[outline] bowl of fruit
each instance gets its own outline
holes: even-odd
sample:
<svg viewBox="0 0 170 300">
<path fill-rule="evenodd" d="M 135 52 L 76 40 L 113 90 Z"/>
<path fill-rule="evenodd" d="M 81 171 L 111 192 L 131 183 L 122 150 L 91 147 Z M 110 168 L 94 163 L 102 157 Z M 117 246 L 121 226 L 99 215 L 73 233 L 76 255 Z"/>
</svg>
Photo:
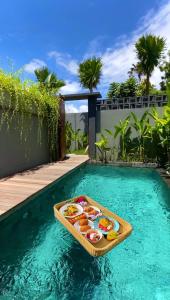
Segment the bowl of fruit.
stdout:
<svg viewBox="0 0 170 300">
<path fill-rule="evenodd" d="M 103 237 L 102 233 L 98 230 L 93 229 L 89 229 L 91 230 L 88 230 L 85 236 L 87 239 L 89 241 L 94 244 L 98 243 Z"/>
</svg>

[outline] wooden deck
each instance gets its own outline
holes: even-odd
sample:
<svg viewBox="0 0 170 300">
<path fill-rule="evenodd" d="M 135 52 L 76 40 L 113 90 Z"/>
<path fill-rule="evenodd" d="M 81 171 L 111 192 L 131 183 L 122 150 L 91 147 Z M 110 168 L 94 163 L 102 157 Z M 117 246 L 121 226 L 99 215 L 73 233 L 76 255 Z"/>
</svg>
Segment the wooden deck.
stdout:
<svg viewBox="0 0 170 300">
<path fill-rule="evenodd" d="M 36 168 L 20 173 L 14 175 L 0 180 L 0 215 L 6 213 L 17 205 L 19 204 L 35 193 L 39 191 L 48 185 L 68 172 L 72 170 L 88 160 L 88 155 L 71 155 L 68 159 L 58 162 L 39 166 Z"/>
</svg>

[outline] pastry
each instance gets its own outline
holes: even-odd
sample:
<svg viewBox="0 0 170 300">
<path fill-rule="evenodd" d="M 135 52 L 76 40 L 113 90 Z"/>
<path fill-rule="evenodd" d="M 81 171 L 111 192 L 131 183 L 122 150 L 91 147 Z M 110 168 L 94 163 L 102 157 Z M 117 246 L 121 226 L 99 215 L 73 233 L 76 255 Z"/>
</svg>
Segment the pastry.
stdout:
<svg viewBox="0 0 170 300">
<path fill-rule="evenodd" d="M 78 220 L 87 219 L 87 218 L 86 214 L 82 214 L 72 219 L 67 220 L 72 224 L 76 223 Z"/>
<path fill-rule="evenodd" d="M 76 216 L 76 220 L 85 219 L 87 218 L 85 214 L 83 214 L 77 217 Z"/>
<path fill-rule="evenodd" d="M 92 211 L 92 208 L 90 207 L 85 207 L 84 209 L 84 213 L 85 212 L 89 213 L 91 209 Z"/>
<path fill-rule="evenodd" d="M 80 230 L 81 232 L 85 232 L 90 229 L 92 228 L 88 225 L 83 225 L 85 226 L 80 226 Z"/>
<path fill-rule="evenodd" d="M 80 227 L 81 226 L 88 225 L 88 220 L 86 219 L 81 219 L 79 222 Z"/>
<path fill-rule="evenodd" d="M 99 213 L 95 210 L 93 209 L 91 210 L 90 210 L 89 214 L 93 215 L 97 215 Z"/>
</svg>

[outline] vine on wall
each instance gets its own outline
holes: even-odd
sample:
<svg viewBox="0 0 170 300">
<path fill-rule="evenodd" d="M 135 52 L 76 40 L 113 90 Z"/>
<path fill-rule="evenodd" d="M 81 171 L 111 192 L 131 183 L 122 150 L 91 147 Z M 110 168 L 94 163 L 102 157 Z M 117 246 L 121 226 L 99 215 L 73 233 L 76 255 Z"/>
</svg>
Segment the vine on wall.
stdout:
<svg viewBox="0 0 170 300">
<path fill-rule="evenodd" d="M 3 70 L 0 70 L 0 105 L 2 112 L 0 124 L 2 125 L 5 121 L 9 125 L 13 117 L 19 114 L 22 121 L 26 117 L 36 114 L 38 118 L 39 128 L 40 133 L 44 119 L 47 123 L 48 127 L 48 141 L 49 145 L 50 157 L 51 161 L 57 160 L 56 159 L 57 152 L 56 149 L 57 128 L 59 113 L 59 99 L 53 93 L 49 93 L 44 89 L 40 89 L 38 84 L 30 81 L 21 82 L 21 80 L 13 75 L 5 73 Z M 21 123 L 20 130 L 21 137 L 23 133 L 23 127 Z M 39 140 L 40 142 L 40 135 Z"/>
</svg>

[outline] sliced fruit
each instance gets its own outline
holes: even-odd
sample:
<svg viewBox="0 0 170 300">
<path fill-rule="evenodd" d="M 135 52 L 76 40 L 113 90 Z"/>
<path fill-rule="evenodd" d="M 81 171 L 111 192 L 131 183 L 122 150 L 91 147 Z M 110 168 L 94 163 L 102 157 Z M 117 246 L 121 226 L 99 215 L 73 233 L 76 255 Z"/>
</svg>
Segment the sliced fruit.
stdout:
<svg viewBox="0 0 170 300">
<path fill-rule="evenodd" d="M 113 230 L 109 231 L 109 233 L 107 235 L 107 240 L 110 241 L 111 241 L 117 238 L 118 237 L 118 233 Z"/>
</svg>

